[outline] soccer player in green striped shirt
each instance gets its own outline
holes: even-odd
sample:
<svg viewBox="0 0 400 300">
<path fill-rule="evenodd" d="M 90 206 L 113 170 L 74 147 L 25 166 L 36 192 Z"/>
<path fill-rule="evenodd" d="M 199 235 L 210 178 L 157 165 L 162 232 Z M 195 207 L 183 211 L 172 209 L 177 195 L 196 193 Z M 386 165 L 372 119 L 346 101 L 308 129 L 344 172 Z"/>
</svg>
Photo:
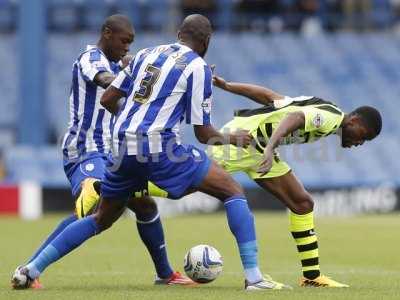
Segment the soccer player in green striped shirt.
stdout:
<svg viewBox="0 0 400 300">
<path fill-rule="evenodd" d="M 310 143 L 332 134 L 336 134 L 340 137 L 342 147 L 348 148 L 361 145 L 366 141 L 374 139 L 381 131 L 382 122 L 380 113 L 374 108 L 367 106 L 360 107 L 349 113 L 342 112 L 335 104 L 316 97 L 306 96 L 291 98 L 277 93 L 267 88 L 251 84 L 227 82 L 222 77 L 214 76 L 214 85 L 229 92 L 247 97 L 264 106 L 257 109 L 237 111 L 235 118 L 224 125 L 221 131 L 227 133 L 245 129 L 253 137 L 253 144 L 243 149 L 232 145 L 210 146 L 209 154 L 230 173 L 239 172 L 244 172 L 260 186 L 274 195 L 289 208 L 289 228 L 296 243 L 302 266 L 303 276 L 300 281 L 300 286 L 331 287 L 348 287 L 348 285 L 337 282 L 320 273 L 317 237 L 314 228 L 313 207 L 314 203 L 311 196 L 291 170 L 287 163 L 280 159 L 277 149 L 280 145 Z"/>
</svg>

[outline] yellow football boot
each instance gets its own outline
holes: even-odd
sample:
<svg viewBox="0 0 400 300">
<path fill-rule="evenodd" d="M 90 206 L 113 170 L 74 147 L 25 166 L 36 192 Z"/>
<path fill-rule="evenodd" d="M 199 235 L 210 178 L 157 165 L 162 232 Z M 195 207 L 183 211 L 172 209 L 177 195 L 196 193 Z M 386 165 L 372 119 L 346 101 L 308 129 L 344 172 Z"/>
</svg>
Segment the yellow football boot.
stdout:
<svg viewBox="0 0 400 300">
<path fill-rule="evenodd" d="M 167 198 L 168 197 L 168 193 L 157 186 L 151 182 L 148 182 L 148 192 L 150 196 L 159 197 Z"/>
<path fill-rule="evenodd" d="M 350 286 L 336 281 L 326 276 L 322 275 L 321 275 L 314 279 L 301 278 L 300 282 L 300 286 L 303 287 L 321 287 L 340 288 L 346 288 Z"/>
<path fill-rule="evenodd" d="M 100 196 L 97 192 L 94 187 L 94 183 L 98 181 L 98 179 L 90 178 L 86 178 L 82 183 L 81 192 L 75 203 L 75 209 L 78 219 L 82 218 L 92 213 L 96 207 L 99 201 Z"/>
</svg>

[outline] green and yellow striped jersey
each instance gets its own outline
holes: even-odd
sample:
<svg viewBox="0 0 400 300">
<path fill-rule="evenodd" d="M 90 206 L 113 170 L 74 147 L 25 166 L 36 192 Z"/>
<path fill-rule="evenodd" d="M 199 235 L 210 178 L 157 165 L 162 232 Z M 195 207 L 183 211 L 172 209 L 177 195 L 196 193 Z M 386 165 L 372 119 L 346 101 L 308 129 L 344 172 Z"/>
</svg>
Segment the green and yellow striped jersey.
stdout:
<svg viewBox="0 0 400 300">
<path fill-rule="evenodd" d="M 248 130 L 251 134 L 257 143 L 256 148 L 260 150 L 265 147 L 274 130 L 278 127 L 280 122 L 291 112 L 302 111 L 305 116 L 305 124 L 304 128 L 299 129 L 288 136 L 284 137 L 279 145 L 297 144 L 314 142 L 320 138 L 324 137 L 336 132 L 340 126 L 344 117 L 344 113 L 333 103 L 314 97 L 303 97 L 292 98 L 286 97 L 282 101 L 289 104 L 281 108 L 277 108 L 271 104 L 257 109 L 237 111 L 233 120 L 227 123 L 221 130 L 224 132 L 229 131 L 231 132 L 240 129 Z"/>
</svg>

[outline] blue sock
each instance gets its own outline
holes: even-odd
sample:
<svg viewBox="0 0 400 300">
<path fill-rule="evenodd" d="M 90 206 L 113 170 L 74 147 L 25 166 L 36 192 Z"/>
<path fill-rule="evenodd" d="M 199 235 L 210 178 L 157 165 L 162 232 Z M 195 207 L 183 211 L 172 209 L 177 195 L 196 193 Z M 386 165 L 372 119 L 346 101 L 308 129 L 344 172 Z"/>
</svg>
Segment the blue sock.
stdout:
<svg viewBox="0 0 400 300">
<path fill-rule="evenodd" d="M 28 263 L 29 263 L 36 258 L 41 251 L 56 237 L 57 237 L 59 233 L 63 231 L 68 225 L 77 220 L 77 218 L 75 214 L 72 214 L 59 223 L 55 230 L 51 233 L 43 243 L 36 251 L 33 256 L 29 259 Z"/>
<path fill-rule="evenodd" d="M 258 251 L 255 231 L 254 218 L 249 209 L 246 198 L 242 195 L 238 195 L 227 199 L 224 203 L 230 229 L 236 239 L 238 246 L 243 267 L 245 271 L 246 278 L 250 283 L 262 280 L 262 275 L 258 267 L 257 255 Z"/>
<path fill-rule="evenodd" d="M 136 215 L 137 219 L 137 228 L 140 236 L 143 242 L 146 246 L 151 256 L 154 263 L 158 278 L 167 278 L 171 276 L 173 272 L 168 260 L 166 248 L 165 243 L 164 234 L 162 224 L 158 212 L 150 216 Z"/>
<path fill-rule="evenodd" d="M 93 216 L 88 216 L 70 224 L 45 248 L 41 252 L 33 261 L 28 264 L 29 274 L 32 278 L 38 277 L 43 270 L 52 263 L 58 260 L 79 246 L 85 241 L 99 232 L 99 228 Z"/>
</svg>

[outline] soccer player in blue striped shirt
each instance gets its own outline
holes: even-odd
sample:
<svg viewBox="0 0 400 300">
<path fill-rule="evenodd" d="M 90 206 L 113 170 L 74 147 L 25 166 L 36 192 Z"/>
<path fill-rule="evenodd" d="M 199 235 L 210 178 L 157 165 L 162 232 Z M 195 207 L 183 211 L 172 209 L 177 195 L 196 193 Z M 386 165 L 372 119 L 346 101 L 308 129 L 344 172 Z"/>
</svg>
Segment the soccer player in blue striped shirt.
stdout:
<svg viewBox="0 0 400 300">
<path fill-rule="evenodd" d="M 134 30 L 128 18 L 122 15 L 114 15 L 107 18 L 103 26 L 100 41 L 95 45 L 89 45 L 81 54 L 73 65 L 70 101 L 70 121 L 68 130 L 63 140 L 62 148 L 64 159 L 64 169 L 72 188 L 72 193 L 76 199 L 76 212 L 63 220 L 29 260 L 31 262 L 42 253 L 46 254 L 44 250 L 67 226 L 75 221 L 92 213 L 99 200 L 100 180 L 104 175 L 107 156 L 110 150 L 111 140 L 110 128 L 112 121 L 112 115 L 100 105 L 100 99 L 105 90 L 115 78 L 123 67 L 129 63 L 128 50 L 134 38 Z M 129 208 L 136 213 L 138 231 L 144 243 L 148 249 L 155 264 L 157 273 L 156 284 L 192 284 L 193 282 L 178 272 L 173 272 L 168 261 L 162 226 L 155 202 L 149 197 L 134 201 L 131 199 Z M 42 287 L 37 279 L 30 284 L 33 289 Z"/>
</svg>

